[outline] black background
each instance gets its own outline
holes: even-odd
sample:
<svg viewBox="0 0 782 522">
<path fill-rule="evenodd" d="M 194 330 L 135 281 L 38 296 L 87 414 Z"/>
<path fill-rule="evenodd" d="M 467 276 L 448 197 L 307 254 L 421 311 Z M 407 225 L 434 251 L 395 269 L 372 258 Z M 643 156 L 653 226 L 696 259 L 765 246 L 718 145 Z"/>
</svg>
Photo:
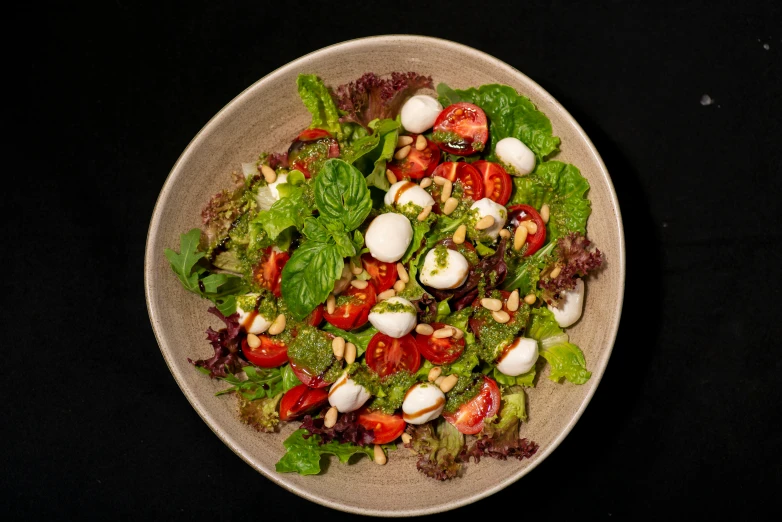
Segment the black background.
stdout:
<svg viewBox="0 0 782 522">
<path fill-rule="evenodd" d="M 118 0 L 56 8 L 32 3 L 10 18 L 6 86 L 10 88 L 9 198 L 3 204 L 7 230 L 3 359 L 3 472 L 0 479 L 0 506 L 12 518 L 185 519 L 282 519 L 355 518 L 300 499 L 261 476 L 224 446 L 192 409 L 166 367 L 149 324 L 143 293 L 143 257 L 147 229 L 156 197 L 176 159 L 201 127 L 238 93 L 269 72 L 308 52 L 355 37 L 398 33 L 431 35 L 473 46 L 518 68 L 544 87 L 573 114 L 597 146 L 613 178 L 623 214 L 627 245 L 627 284 L 620 332 L 604 378 L 581 420 L 561 446 L 532 473 L 498 494 L 444 516 L 499 517 L 499 508 L 513 508 L 515 517 L 570 520 L 680 517 L 751 518 L 777 503 L 781 461 L 780 354 L 780 230 L 782 11 L 770 1 L 729 5 L 684 2 L 639 4 L 582 2 L 427 3 L 379 2 L 244 2 L 140 3 Z M 360 482 L 345 485 L 362 494 Z"/>
</svg>

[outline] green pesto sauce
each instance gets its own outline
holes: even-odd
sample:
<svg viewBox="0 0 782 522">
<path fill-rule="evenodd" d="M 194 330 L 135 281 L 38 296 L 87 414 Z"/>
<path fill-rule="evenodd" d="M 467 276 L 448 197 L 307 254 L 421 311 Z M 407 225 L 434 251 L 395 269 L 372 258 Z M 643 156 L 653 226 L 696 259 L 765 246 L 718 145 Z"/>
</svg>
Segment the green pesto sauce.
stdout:
<svg viewBox="0 0 782 522">
<path fill-rule="evenodd" d="M 246 313 L 250 312 L 256 309 L 256 307 L 259 295 L 257 294 L 246 294 L 248 295 L 238 296 L 236 299 L 237 307 Z"/>
<path fill-rule="evenodd" d="M 474 373 L 469 376 L 460 376 L 455 386 L 446 396 L 446 403 L 444 407 L 445 412 L 454 413 L 460 406 L 477 396 L 484 382 L 483 375 L 479 373 Z"/>
<path fill-rule="evenodd" d="M 416 381 L 415 375 L 404 371 L 400 371 L 388 376 L 381 378 L 367 366 L 363 364 L 349 370 L 353 373 L 349 376 L 353 381 L 367 389 L 374 397 L 368 404 L 368 408 L 373 411 L 381 411 L 388 414 L 392 414 L 402 406 L 406 392 Z"/>
<path fill-rule="evenodd" d="M 404 303 L 394 302 L 390 302 L 387 300 L 378 303 L 372 307 L 371 312 L 374 313 L 408 313 L 415 314 L 416 310 L 410 305 Z"/>
<path fill-rule="evenodd" d="M 342 295 L 337 296 L 336 301 L 336 307 L 340 307 L 342 306 L 349 305 L 358 306 L 362 304 L 362 301 L 356 297 L 352 295 L 340 294 Z"/>
<path fill-rule="evenodd" d="M 388 206 L 389 212 L 394 212 L 403 214 L 406 217 L 411 220 L 417 220 L 417 216 L 423 211 L 423 207 L 419 206 L 412 202 L 409 202 L 405 204 L 400 206 L 395 207 Z"/>
<path fill-rule="evenodd" d="M 470 265 L 477 265 L 479 262 L 479 258 L 475 250 L 472 250 L 465 247 L 463 243 L 457 246 L 457 251 L 464 256 Z"/>
<path fill-rule="evenodd" d="M 481 359 L 488 362 L 493 363 L 502 352 L 503 348 L 513 341 L 525 327 L 531 309 L 523 302 L 512 320 L 504 324 L 496 322 L 493 318 L 490 311 L 482 307 L 475 309 L 474 318 L 483 323 L 475 333 L 478 338 L 478 352 Z M 499 291 L 495 290 L 490 293 L 490 297 L 501 299 L 502 297 Z"/>
<path fill-rule="evenodd" d="M 431 271 L 431 275 L 436 275 L 440 270 L 445 269 L 448 265 L 448 249 L 444 245 L 440 244 L 434 248 L 434 252 L 435 264 L 436 268 Z"/>
<path fill-rule="evenodd" d="M 305 368 L 314 374 L 322 374 L 328 370 L 327 380 L 333 380 L 329 377 L 337 378 L 341 372 L 341 365 L 335 364 L 336 360 L 333 353 L 332 341 L 326 333 L 308 325 L 303 325 L 298 331 L 298 336 L 291 343 L 288 348 L 288 358 L 297 365 Z M 337 376 L 331 376 L 334 372 Z"/>
<path fill-rule="evenodd" d="M 451 131 L 447 131 L 437 130 L 432 135 L 432 141 L 439 143 L 446 143 L 452 146 L 457 147 L 460 145 L 467 145 L 463 137 L 455 132 Z"/>
</svg>

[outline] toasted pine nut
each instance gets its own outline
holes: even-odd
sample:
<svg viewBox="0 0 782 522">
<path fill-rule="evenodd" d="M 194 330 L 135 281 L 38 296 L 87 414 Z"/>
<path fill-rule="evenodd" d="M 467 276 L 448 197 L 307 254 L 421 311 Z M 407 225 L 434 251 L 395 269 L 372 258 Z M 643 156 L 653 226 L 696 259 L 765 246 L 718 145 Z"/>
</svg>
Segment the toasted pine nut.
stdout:
<svg viewBox="0 0 782 522">
<path fill-rule="evenodd" d="M 480 219 L 475 225 L 475 230 L 481 230 L 486 229 L 494 225 L 495 221 L 495 217 L 488 215 Z"/>
<path fill-rule="evenodd" d="M 397 273 L 400 280 L 406 283 L 409 282 L 409 275 L 403 264 L 401 262 L 396 264 Z"/>
<path fill-rule="evenodd" d="M 395 296 L 396 294 L 395 290 L 391 289 L 389 289 L 377 294 L 377 299 L 380 300 L 385 300 Z"/>
<path fill-rule="evenodd" d="M 442 372 L 442 368 L 438 366 L 434 366 L 430 371 L 427 378 L 429 382 L 434 382 L 440 376 Z"/>
<path fill-rule="evenodd" d="M 534 234 L 536 233 L 538 228 L 536 223 L 533 221 L 529 220 L 523 222 L 524 225 L 527 229 L 530 234 Z"/>
<path fill-rule="evenodd" d="M 495 321 L 499 323 L 507 323 L 510 319 L 510 317 L 508 313 L 502 310 L 498 311 L 493 311 L 491 314 Z"/>
<path fill-rule="evenodd" d="M 442 376 L 437 377 L 434 382 L 439 387 L 442 382 L 446 377 L 441 375 Z"/>
<path fill-rule="evenodd" d="M 451 326 L 454 331 L 453 337 L 457 340 L 461 339 L 464 337 L 464 333 L 461 329 Z"/>
<path fill-rule="evenodd" d="M 286 319 L 284 314 L 277 315 L 277 317 L 269 328 L 267 332 L 271 335 L 276 335 L 281 333 L 284 331 L 286 324 Z"/>
<path fill-rule="evenodd" d="M 420 214 L 417 216 L 417 220 L 422 221 L 423 221 L 428 217 L 431 212 L 432 209 L 432 205 L 427 205 L 429 206 L 424 207 Z"/>
<path fill-rule="evenodd" d="M 444 379 L 439 385 L 440 388 L 443 393 L 446 393 L 452 390 L 457 383 L 459 377 L 455 374 L 451 374 Z"/>
<path fill-rule="evenodd" d="M 533 305 L 536 301 L 536 297 L 534 293 L 529 293 L 531 294 L 526 295 L 523 301 L 529 305 Z"/>
<path fill-rule="evenodd" d="M 397 143 L 397 147 L 403 147 L 412 144 L 414 140 L 411 136 L 399 136 L 398 139 Z"/>
<path fill-rule="evenodd" d="M 550 208 L 548 204 L 543 204 L 540 210 L 540 215 L 544 223 L 548 223 L 550 216 Z"/>
<path fill-rule="evenodd" d="M 387 169 L 386 172 L 386 176 L 388 181 L 393 185 L 393 184 L 397 183 L 397 179 L 395 174 L 389 169 Z"/>
<path fill-rule="evenodd" d="M 520 298 L 518 290 L 514 290 L 507 299 L 506 306 L 508 310 L 514 312 L 518 310 L 520 302 L 519 303 Z"/>
<path fill-rule="evenodd" d="M 335 310 L 336 306 L 336 299 L 335 295 L 332 293 L 328 296 L 326 303 L 327 312 L 330 314 L 333 314 Z"/>
<path fill-rule="evenodd" d="M 324 427 L 329 428 L 333 427 L 337 423 L 338 411 L 336 407 L 332 406 L 327 412 L 324 417 Z"/>
<path fill-rule="evenodd" d="M 350 284 L 354 287 L 360 290 L 364 289 L 368 286 L 368 282 L 364 280 L 353 279 Z"/>
<path fill-rule="evenodd" d="M 434 183 L 441 186 L 445 184 L 446 181 L 450 181 L 448 179 L 441 176 L 434 176 L 433 179 Z"/>
<path fill-rule="evenodd" d="M 376 464 L 381 465 L 385 465 L 387 461 L 386 455 L 382 447 L 376 444 L 374 447 L 374 460 Z"/>
<path fill-rule="evenodd" d="M 446 183 L 443 184 L 443 191 L 441 195 L 441 202 L 446 202 L 451 196 L 451 195 L 453 188 L 453 184 L 450 180 L 446 180 Z"/>
<path fill-rule="evenodd" d="M 401 160 L 407 157 L 410 152 L 412 146 L 408 145 L 397 150 L 394 155 L 394 159 Z"/>
<path fill-rule="evenodd" d="M 457 208 L 458 204 L 459 203 L 457 199 L 452 197 L 449 197 L 445 203 L 444 207 L 443 208 L 443 212 L 445 215 L 449 215 Z"/>
<path fill-rule="evenodd" d="M 263 176 L 267 183 L 272 183 L 276 181 L 277 176 L 275 171 L 270 166 L 266 165 L 261 165 L 261 172 Z"/>
<path fill-rule="evenodd" d="M 560 275 L 561 271 L 561 266 L 556 266 L 551 272 L 549 275 L 550 280 L 551 279 L 554 279 L 558 277 Z"/>
<path fill-rule="evenodd" d="M 432 326 L 428 324 L 423 323 L 416 325 L 416 331 L 418 334 L 425 335 L 431 335 L 434 331 Z"/>
<path fill-rule="evenodd" d="M 503 238 L 510 238 L 511 234 L 509 230 L 505 229 L 501 229 L 499 233 L 499 236 Z"/>
<path fill-rule="evenodd" d="M 466 236 L 466 225 L 462 224 L 457 229 L 454 233 L 452 240 L 457 244 L 461 244 L 464 243 Z"/>
<path fill-rule="evenodd" d="M 514 242 L 513 246 L 514 250 L 520 250 L 523 246 L 525 244 L 528 233 L 527 227 L 519 225 L 517 228 L 514 235 Z"/>
<path fill-rule="evenodd" d="M 434 331 L 432 335 L 435 338 L 444 338 L 451 337 L 454 333 L 453 329 L 449 326 L 444 327 Z"/>
<path fill-rule="evenodd" d="M 333 339 L 332 344 L 332 349 L 335 356 L 337 360 L 342 360 L 345 352 L 346 342 L 344 338 L 338 336 Z"/>
<path fill-rule="evenodd" d="M 403 433 L 401 436 L 402 442 L 405 444 L 409 444 L 412 440 L 412 436 L 407 433 Z"/>
<path fill-rule="evenodd" d="M 419 135 L 416 139 L 416 141 L 415 146 L 416 150 L 420 151 L 424 150 L 427 146 L 427 142 L 426 138 L 422 135 Z"/>
<path fill-rule="evenodd" d="M 357 351 L 356 347 L 352 342 L 347 342 L 345 348 L 345 352 L 344 357 L 346 364 L 352 364 L 355 360 L 357 355 Z"/>
<path fill-rule="evenodd" d="M 405 283 L 403 281 L 399 280 L 394 284 L 393 288 L 397 293 L 397 294 L 403 291 L 405 287 Z"/>
<path fill-rule="evenodd" d="M 259 347 L 260 345 L 261 347 L 261 342 L 258 336 L 256 335 L 251 333 L 247 335 L 247 343 L 250 347 L 254 349 Z"/>
<path fill-rule="evenodd" d="M 358 275 L 362 273 L 363 271 L 363 266 L 359 266 L 355 265 L 352 261 L 348 264 L 350 264 L 350 270 L 353 275 Z"/>
<path fill-rule="evenodd" d="M 502 302 L 500 299 L 488 298 L 483 298 L 480 302 L 483 307 L 489 310 L 494 311 L 498 311 L 502 309 Z"/>
<path fill-rule="evenodd" d="M 432 178 L 428 177 L 427 177 L 423 179 L 422 179 L 420 183 L 420 187 L 423 188 L 427 188 L 433 184 Z"/>
</svg>

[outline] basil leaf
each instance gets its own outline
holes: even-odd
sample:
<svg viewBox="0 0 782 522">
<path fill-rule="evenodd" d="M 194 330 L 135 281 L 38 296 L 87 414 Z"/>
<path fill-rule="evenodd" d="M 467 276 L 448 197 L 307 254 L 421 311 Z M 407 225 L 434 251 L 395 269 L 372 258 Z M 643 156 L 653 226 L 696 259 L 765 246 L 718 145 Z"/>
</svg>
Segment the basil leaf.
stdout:
<svg viewBox="0 0 782 522">
<path fill-rule="evenodd" d="M 321 303 L 325 301 L 334 287 L 334 283 L 340 276 L 344 265 L 343 260 L 335 245 L 311 240 L 302 244 L 294 252 L 282 271 L 281 291 L 286 303 L 295 319 L 302 320 Z"/>
<path fill-rule="evenodd" d="M 324 164 L 315 180 L 315 201 L 321 216 L 336 221 L 341 221 L 347 230 L 352 231 L 360 226 L 369 213 L 372 207 L 371 197 L 364 177 L 358 169 L 340 159 L 329 159 Z"/>
</svg>

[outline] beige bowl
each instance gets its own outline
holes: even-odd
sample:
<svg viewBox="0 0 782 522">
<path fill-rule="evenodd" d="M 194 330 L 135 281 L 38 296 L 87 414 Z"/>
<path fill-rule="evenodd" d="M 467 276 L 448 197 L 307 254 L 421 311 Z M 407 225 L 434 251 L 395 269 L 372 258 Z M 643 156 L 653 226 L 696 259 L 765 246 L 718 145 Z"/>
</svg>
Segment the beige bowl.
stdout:
<svg viewBox="0 0 782 522">
<path fill-rule="evenodd" d="M 347 41 L 304 56 L 261 79 L 230 102 L 193 139 L 174 166 L 160 193 L 150 224 L 145 257 L 145 291 L 151 322 L 166 363 L 187 398 L 211 429 L 241 458 L 279 485 L 307 499 L 340 510 L 369 515 L 406 516 L 435 513 L 463 506 L 492 494 L 520 479 L 544 460 L 572 429 L 593 395 L 607 365 L 617 331 L 623 298 L 625 269 L 624 239 L 618 201 L 604 163 L 583 130 L 557 101 L 533 81 L 509 65 L 472 48 L 444 40 L 415 36 L 393 35 Z M 276 473 L 274 466 L 283 453 L 282 441 L 296 428 L 295 422 L 273 435 L 259 434 L 238 421 L 235 398 L 214 394 L 226 384 L 211 380 L 195 370 L 187 360 L 212 354 L 203 334 L 207 326 L 222 327 L 206 310 L 209 303 L 183 290 L 163 254 L 165 248 L 179 249 L 179 234 L 200 225 L 200 210 L 210 196 L 228 185 L 232 171 L 241 169 L 240 163 L 253 161 L 261 151 L 283 151 L 311 118 L 298 98 L 295 81 L 298 73 L 316 73 L 332 86 L 353 80 L 365 72 L 385 73 L 410 70 L 430 76 L 457 89 L 489 83 L 508 84 L 527 96 L 551 119 L 555 133 L 563 140 L 557 159 L 575 164 L 591 184 L 590 197 L 593 210 L 588 226 L 588 235 L 606 256 L 605 269 L 588 281 L 584 316 L 568 333 L 584 352 L 592 377 L 585 385 L 556 384 L 547 379 L 548 369 L 540 376 L 538 387 L 528 392 L 530 421 L 523 425 L 521 435 L 537 442 L 541 448 L 531 460 L 498 461 L 487 459 L 466 465 L 464 477 L 440 483 L 417 472 L 414 455 L 403 448 L 391 453 L 387 465 L 381 467 L 364 458 L 351 465 L 341 465 L 333 458 L 325 473 L 315 476 Z"/>
</svg>

